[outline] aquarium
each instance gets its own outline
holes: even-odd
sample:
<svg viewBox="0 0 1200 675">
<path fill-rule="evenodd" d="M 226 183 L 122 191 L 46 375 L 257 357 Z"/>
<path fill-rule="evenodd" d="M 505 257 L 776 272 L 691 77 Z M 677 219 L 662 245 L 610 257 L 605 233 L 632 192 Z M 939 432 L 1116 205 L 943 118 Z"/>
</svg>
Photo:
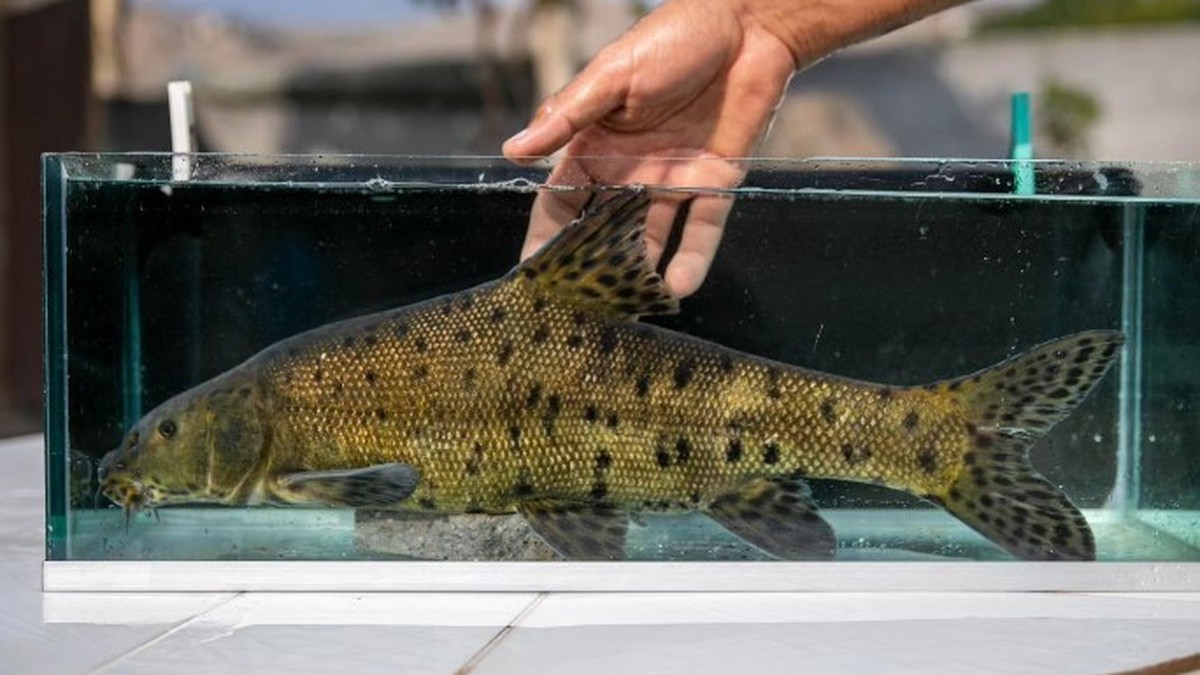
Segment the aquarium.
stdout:
<svg viewBox="0 0 1200 675">
<path fill-rule="evenodd" d="M 494 158 L 63 154 L 44 157 L 45 227 L 47 589 L 990 589 L 1200 589 L 1200 193 L 1200 165 L 912 160 L 764 160 L 744 163 L 745 179 L 735 188 L 562 185 L 573 167 L 516 166 Z M 705 284 L 672 314 L 652 271 L 627 244 L 646 201 L 677 208 L 665 258 L 677 248 L 690 210 L 718 204 L 730 211 L 724 237 Z M 537 199 L 590 209 L 578 236 L 512 273 Z"/>
</svg>

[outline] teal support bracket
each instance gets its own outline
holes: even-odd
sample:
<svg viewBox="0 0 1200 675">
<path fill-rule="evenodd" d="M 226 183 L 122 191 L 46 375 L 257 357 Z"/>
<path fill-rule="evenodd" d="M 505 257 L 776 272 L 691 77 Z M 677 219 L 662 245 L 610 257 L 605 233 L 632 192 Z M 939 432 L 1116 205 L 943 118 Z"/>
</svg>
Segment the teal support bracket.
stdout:
<svg viewBox="0 0 1200 675">
<path fill-rule="evenodd" d="M 1010 156 L 1014 178 L 1014 193 L 1018 195 L 1033 195 L 1035 191 L 1035 180 L 1033 166 L 1032 116 L 1029 92 L 1014 92 L 1011 97 Z"/>
</svg>

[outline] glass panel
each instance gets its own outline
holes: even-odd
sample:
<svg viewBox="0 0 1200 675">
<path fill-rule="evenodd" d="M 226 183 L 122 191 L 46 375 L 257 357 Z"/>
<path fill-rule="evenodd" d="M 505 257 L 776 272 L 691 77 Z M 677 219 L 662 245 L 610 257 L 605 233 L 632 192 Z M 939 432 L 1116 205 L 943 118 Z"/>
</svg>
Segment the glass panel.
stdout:
<svg viewBox="0 0 1200 675">
<path fill-rule="evenodd" d="M 430 311 L 435 333 L 461 322 L 467 335 L 459 392 L 412 380 L 441 356 L 415 357 L 385 372 L 370 365 L 382 348 L 415 336 L 374 334 L 391 314 L 367 321 L 343 349 L 366 360 L 370 383 L 404 379 L 406 408 L 387 398 L 316 404 L 327 423 L 358 428 L 357 444 L 332 428 L 320 462 L 295 448 L 313 444 L 313 434 L 280 443 L 292 428 L 275 394 L 248 393 L 274 435 L 270 475 L 378 466 L 391 450 L 372 441 L 401 426 L 444 454 L 416 472 L 369 474 L 308 487 L 360 485 L 403 492 L 410 477 L 419 487 L 405 503 L 417 511 L 178 504 L 127 516 L 99 492 L 99 461 L 155 406 L 244 362 L 280 340 L 357 316 L 396 309 L 503 277 L 516 260 L 534 198 L 551 170 L 477 158 L 52 155 L 46 158 L 48 558 L 59 560 L 156 559 L 550 559 L 556 555 L 518 515 L 461 514 L 465 510 L 504 508 L 451 499 L 454 480 L 503 483 L 550 537 L 584 542 L 560 529 L 610 527 L 631 513 L 623 557 L 654 560 L 771 559 L 781 543 L 770 533 L 754 547 L 748 523 L 778 506 L 784 529 L 804 514 L 804 493 L 788 482 L 761 485 L 780 492 L 734 494 L 742 482 L 771 473 L 811 477 L 812 498 L 836 533 L 838 560 L 1010 559 L 1012 555 L 919 495 L 948 503 L 950 482 L 970 472 L 965 454 L 993 441 L 1020 450 L 1021 420 L 965 418 L 958 388 L 904 388 L 971 374 L 1056 338 L 1093 329 L 1121 329 L 1130 338 L 1123 357 L 1079 406 L 1031 449 L 1032 464 L 1083 510 L 1103 560 L 1200 560 L 1200 478 L 1187 453 L 1196 446 L 1197 335 L 1187 317 L 1195 316 L 1200 166 L 1034 163 L 1038 195 L 1012 196 L 1014 167 L 998 162 L 813 160 L 748 162 L 709 281 L 676 314 L 643 321 L 758 357 L 888 387 L 809 390 L 812 374 L 739 359 L 725 373 L 723 353 L 662 337 L 623 370 L 605 368 L 609 324 L 621 354 L 643 334 L 587 308 L 548 319 L 543 341 L 535 317 L 491 324 L 463 301 Z M 167 487 L 196 495 L 218 480 L 210 456 L 193 452 L 167 463 L 191 479 Z M 563 465 L 552 471 L 511 445 L 519 434 L 562 452 Z M 319 378 L 316 391 L 355 370 L 314 371 L 295 366 L 292 378 Z M 498 352 L 508 329 L 525 353 L 516 372 Z M 239 433 L 195 441 L 225 459 Z M 929 420 L 958 420 L 948 441 L 924 434 Z M 1005 526 L 992 538 L 1024 539 L 1037 518 Z M 649 191 L 667 201 L 713 192 L 697 187 Z M 573 386 L 560 386 L 573 364 L 582 364 Z M 991 483 L 978 493 L 1017 495 Z M 258 475 L 263 463 L 249 462 L 241 476 Z M 710 411 L 720 425 L 696 418 L 695 409 Z M 609 373 L 599 389 L 587 372 Z"/>
</svg>

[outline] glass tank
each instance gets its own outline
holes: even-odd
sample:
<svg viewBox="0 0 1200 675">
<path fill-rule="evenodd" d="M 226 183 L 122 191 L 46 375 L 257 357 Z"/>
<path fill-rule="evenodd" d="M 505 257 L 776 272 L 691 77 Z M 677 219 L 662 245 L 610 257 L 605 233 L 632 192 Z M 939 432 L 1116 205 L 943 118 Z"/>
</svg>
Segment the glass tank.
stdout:
<svg viewBox="0 0 1200 675">
<path fill-rule="evenodd" d="M 47 561 L 117 561 L 722 561 L 943 562 L 1067 559 L 1137 562 L 1200 562 L 1200 416 L 1200 292 L 1200 166 L 1114 163 L 822 160 L 749 162 L 736 189 L 547 187 L 550 165 L 517 166 L 490 158 L 66 154 L 45 156 Z M 677 208 L 664 260 L 678 248 L 687 215 L 706 200 L 729 210 L 726 230 L 704 285 L 674 309 L 649 261 L 639 259 L 636 234 L 648 202 Z M 529 262 L 514 270 L 536 198 L 567 202 L 586 216 Z M 1033 171 L 1034 194 L 1014 194 L 1018 173 Z"/>
</svg>

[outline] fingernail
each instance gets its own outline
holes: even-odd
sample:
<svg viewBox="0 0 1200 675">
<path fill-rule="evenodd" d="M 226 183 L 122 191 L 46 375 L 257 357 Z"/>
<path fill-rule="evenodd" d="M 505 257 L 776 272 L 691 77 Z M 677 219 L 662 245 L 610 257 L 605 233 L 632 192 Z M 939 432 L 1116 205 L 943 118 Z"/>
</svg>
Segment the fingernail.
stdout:
<svg viewBox="0 0 1200 675">
<path fill-rule="evenodd" d="M 504 143 L 505 146 L 515 143 L 519 143 L 528 138 L 530 131 L 528 127 L 520 131 L 509 138 Z"/>
</svg>

